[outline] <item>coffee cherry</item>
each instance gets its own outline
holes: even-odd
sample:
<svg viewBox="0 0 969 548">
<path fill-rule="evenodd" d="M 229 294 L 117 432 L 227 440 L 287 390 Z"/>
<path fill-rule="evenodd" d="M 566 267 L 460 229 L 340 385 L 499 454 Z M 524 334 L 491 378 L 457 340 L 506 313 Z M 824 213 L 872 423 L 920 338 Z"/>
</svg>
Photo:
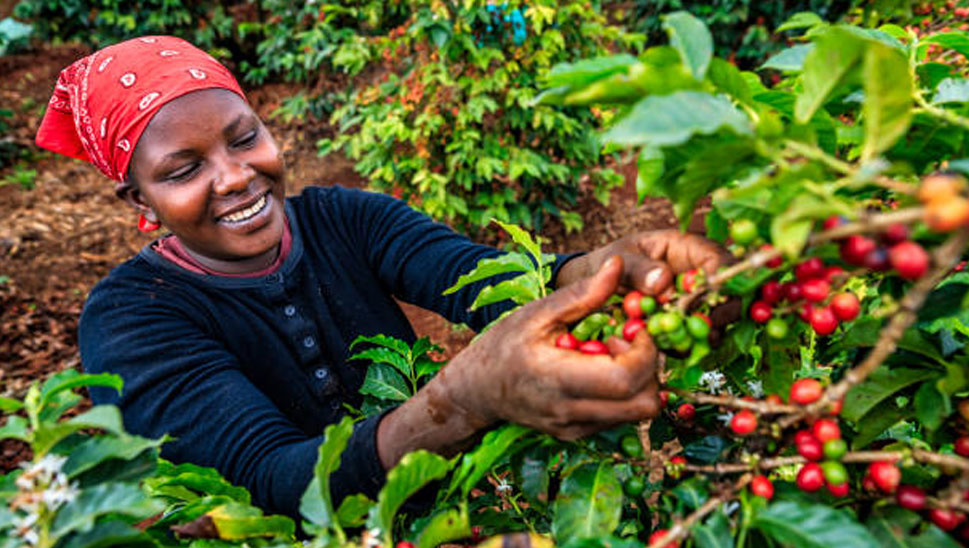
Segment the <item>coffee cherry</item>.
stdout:
<svg viewBox="0 0 969 548">
<path fill-rule="evenodd" d="M 640 292 L 635 290 L 628 293 L 623 300 L 623 309 L 627 317 L 631 319 L 637 319 L 642 317 L 643 313 L 641 306 L 641 301 L 644 295 Z"/>
<path fill-rule="evenodd" d="M 832 416 L 837 416 L 841 413 L 843 406 L 843 398 L 834 401 L 830 406 L 828 410 L 828 414 Z"/>
<path fill-rule="evenodd" d="M 810 439 L 806 439 L 796 445 L 796 449 L 801 456 L 810 461 L 820 461 L 823 457 L 823 447 L 822 443 L 812 436 Z"/>
<path fill-rule="evenodd" d="M 755 222 L 749 219 L 739 219 L 730 225 L 730 236 L 733 241 L 740 245 L 746 245 L 752 242 L 757 238 L 758 232 L 757 226 Z"/>
<path fill-rule="evenodd" d="M 670 393 L 664 390 L 660 390 L 658 394 L 659 399 L 661 404 L 661 408 L 666 408 L 668 405 L 670 397 Z"/>
<path fill-rule="evenodd" d="M 686 328 L 692 338 L 699 340 L 706 341 L 711 329 L 710 321 L 698 314 L 695 314 L 686 319 Z"/>
<path fill-rule="evenodd" d="M 779 282 L 771 280 L 765 283 L 761 288 L 761 300 L 770 305 L 773 305 L 780 301 L 783 296 L 783 292 L 781 284 Z"/>
<path fill-rule="evenodd" d="M 682 318 L 677 314 L 672 312 L 668 312 L 655 315 L 659 318 L 659 324 L 662 331 L 666 333 L 674 333 L 682 327 Z"/>
<path fill-rule="evenodd" d="M 900 223 L 896 223 L 888 227 L 882 235 L 882 238 L 885 243 L 891 245 L 897 244 L 902 242 L 908 240 L 910 231 L 907 225 Z"/>
<path fill-rule="evenodd" d="M 656 529 L 650 536 L 647 545 L 651 545 L 658 541 L 662 538 L 667 534 L 668 530 L 664 529 Z M 679 543 L 675 541 L 666 544 L 663 548 L 679 548 Z"/>
<path fill-rule="evenodd" d="M 654 313 L 657 307 L 656 299 L 651 296 L 643 296 L 640 301 L 640 308 L 643 315 L 650 315 Z"/>
<path fill-rule="evenodd" d="M 882 491 L 886 493 L 893 493 L 899 484 L 901 477 L 901 472 L 893 462 L 885 461 L 875 461 L 869 466 L 868 473 L 871 477 L 875 485 Z"/>
<path fill-rule="evenodd" d="M 916 280 L 925 274 L 929 267 L 930 260 L 929 256 L 919 243 L 909 241 L 905 241 L 892 247 L 889 254 L 891 264 L 902 278 L 909 280 Z"/>
<path fill-rule="evenodd" d="M 969 399 L 963 399 L 958 403 L 957 408 L 964 421 L 969 422 Z"/>
<path fill-rule="evenodd" d="M 414 544 L 408 541 L 401 541 L 396 544 L 396 548 L 416 548 Z"/>
<path fill-rule="evenodd" d="M 954 445 L 954 451 L 960 456 L 969 458 L 969 436 L 961 436 L 955 440 Z"/>
<path fill-rule="evenodd" d="M 752 480 L 750 485 L 751 487 L 751 491 L 755 496 L 759 496 L 769 500 L 773 497 L 774 489 L 772 482 L 764 475 L 757 475 Z"/>
<path fill-rule="evenodd" d="M 683 403 L 677 410 L 677 415 L 681 420 L 689 422 L 693 420 L 695 416 L 695 407 L 690 403 Z"/>
<path fill-rule="evenodd" d="M 841 462 L 828 460 L 824 462 L 820 465 L 824 474 L 825 480 L 828 484 L 836 486 L 844 484 L 848 481 L 848 473 L 844 466 Z"/>
<path fill-rule="evenodd" d="M 796 485 L 802 490 L 808 492 L 813 492 L 818 490 L 824 486 L 824 474 L 821 468 L 817 463 L 810 462 L 803 465 L 796 478 Z"/>
<path fill-rule="evenodd" d="M 825 269 L 824 279 L 830 284 L 834 283 L 835 278 L 844 274 L 844 270 L 840 267 L 835 265 L 836 266 L 830 266 Z"/>
<path fill-rule="evenodd" d="M 825 458 L 833 460 L 839 460 L 847 453 L 847 444 L 844 440 L 839 438 L 840 439 L 832 439 L 823 443 L 823 451 Z"/>
<path fill-rule="evenodd" d="M 804 281 L 814 279 L 823 276 L 825 268 L 822 260 L 817 257 L 812 257 L 798 264 L 794 270 L 795 276 L 798 281 Z"/>
<path fill-rule="evenodd" d="M 580 343 L 578 348 L 581 353 L 591 355 L 607 355 L 610 353 L 605 344 L 597 340 L 590 340 Z"/>
<path fill-rule="evenodd" d="M 890 270 L 891 264 L 888 252 L 885 248 L 877 247 L 866 255 L 864 259 L 863 266 L 875 272 L 884 272 Z"/>
<path fill-rule="evenodd" d="M 798 316 L 803 322 L 810 323 L 810 317 L 814 309 L 814 304 L 810 303 L 805 303 L 797 309 Z"/>
<path fill-rule="evenodd" d="M 812 432 L 815 438 L 824 443 L 831 440 L 836 440 L 841 438 L 841 433 L 839 425 L 836 421 L 829 419 L 817 419 L 812 426 Z"/>
<path fill-rule="evenodd" d="M 757 426 L 757 417 L 752 411 L 744 409 L 737 412 L 732 418 L 730 423 L 730 427 L 733 432 L 740 436 L 745 436 L 755 431 Z"/>
<path fill-rule="evenodd" d="M 626 435 L 621 438 L 620 445 L 622 452 L 629 457 L 634 458 L 639 458 L 644 455 L 642 445 L 638 437 L 633 435 Z"/>
<path fill-rule="evenodd" d="M 877 248 L 877 244 L 873 239 L 858 235 L 849 235 L 840 246 L 840 253 L 842 260 L 849 264 L 860 266 L 864 265 L 866 256 Z"/>
<path fill-rule="evenodd" d="M 557 338 L 555 344 L 556 347 L 569 350 L 578 350 L 580 343 L 577 338 L 570 333 L 564 333 Z"/>
<path fill-rule="evenodd" d="M 834 484 L 827 482 L 825 484 L 828 491 L 834 496 L 840 498 L 847 496 L 850 490 L 850 485 L 847 481 L 841 484 Z"/>
<path fill-rule="evenodd" d="M 825 280 L 821 278 L 804 280 L 801 284 L 801 288 L 803 296 L 806 300 L 813 302 L 822 302 L 827 298 L 830 290 L 830 284 Z"/>
<path fill-rule="evenodd" d="M 823 388 L 820 382 L 815 379 L 807 378 L 800 379 L 791 385 L 790 402 L 801 405 L 807 405 L 815 402 L 822 396 Z"/>
<path fill-rule="evenodd" d="M 788 333 L 788 325 L 782 318 L 771 318 L 766 325 L 766 329 L 768 336 L 774 339 L 782 339 L 786 337 Z"/>
<path fill-rule="evenodd" d="M 830 308 L 838 320 L 847 322 L 855 319 L 858 315 L 860 311 L 860 304 L 858 299 L 854 293 L 848 292 L 836 294 L 831 300 Z"/>
<path fill-rule="evenodd" d="M 803 295 L 801 284 L 796 282 L 788 282 L 781 285 L 785 301 L 786 300 L 793 303 L 801 299 Z"/>
<path fill-rule="evenodd" d="M 924 221 L 929 228 L 936 232 L 950 232 L 969 222 L 969 200 L 960 196 L 956 196 L 947 200 L 930 202 L 926 207 Z"/>
<path fill-rule="evenodd" d="M 943 173 L 937 173 L 925 177 L 921 182 L 917 192 L 917 196 L 920 201 L 924 203 L 947 201 L 959 194 L 965 186 L 966 180 L 959 175 Z"/>
<path fill-rule="evenodd" d="M 929 518 L 934 524 L 944 531 L 952 531 L 962 522 L 965 516 L 947 509 L 934 508 L 929 511 Z"/>
<path fill-rule="evenodd" d="M 810 315 L 810 323 L 815 332 L 819 335 L 824 336 L 831 334 L 837 329 L 838 321 L 834 314 L 829 306 L 821 306 L 812 308 Z"/>
<path fill-rule="evenodd" d="M 834 215 L 827 218 L 823 223 L 823 230 L 830 230 L 837 227 L 847 223 L 846 217 Z"/>
<path fill-rule="evenodd" d="M 794 440 L 795 444 L 798 445 L 807 441 L 812 440 L 817 440 L 809 429 L 799 430 L 799 431 L 795 433 Z"/>
<path fill-rule="evenodd" d="M 765 265 L 770 268 L 776 268 L 780 267 L 783 263 L 783 256 L 778 256 L 766 261 Z M 761 248 L 762 251 L 769 251 L 774 248 L 769 244 L 764 244 Z"/>
<path fill-rule="evenodd" d="M 700 269 L 693 269 L 686 272 L 679 274 L 676 279 L 676 286 L 679 291 L 685 293 L 692 293 L 696 288 L 701 277 Z"/>
<path fill-rule="evenodd" d="M 765 402 L 772 405 L 782 405 L 784 402 L 780 396 L 776 394 L 768 394 L 765 398 Z"/>
<path fill-rule="evenodd" d="M 685 457 L 681 456 L 675 456 L 670 459 L 671 464 L 678 466 L 687 464 L 687 461 Z"/>
<path fill-rule="evenodd" d="M 917 511 L 921 510 L 925 507 L 926 499 L 925 491 L 915 486 L 909 485 L 902 485 L 898 487 L 896 494 L 896 500 L 899 506 L 911 510 Z"/>
<path fill-rule="evenodd" d="M 622 330 L 622 336 L 627 341 L 632 342 L 638 332 L 645 327 L 645 323 L 640 319 L 632 319 L 627 321 Z"/>
<path fill-rule="evenodd" d="M 623 483 L 623 489 L 628 497 L 635 498 L 641 495 L 645 489 L 645 482 L 640 477 L 632 476 Z"/>
<path fill-rule="evenodd" d="M 771 307 L 765 301 L 755 301 L 750 308 L 750 316 L 752 320 L 758 323 L 766 323 L 771 317 L 773 312 Z"/>
</svg>

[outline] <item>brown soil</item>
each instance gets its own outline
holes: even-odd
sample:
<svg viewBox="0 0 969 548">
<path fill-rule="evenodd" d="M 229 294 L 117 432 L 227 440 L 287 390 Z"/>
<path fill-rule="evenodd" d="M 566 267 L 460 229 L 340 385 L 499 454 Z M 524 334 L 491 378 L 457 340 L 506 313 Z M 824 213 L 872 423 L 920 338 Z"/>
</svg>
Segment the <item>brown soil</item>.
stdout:
<svg viewBox="0 0 969 548">
<path fill-rule="evenodd" d="M 26 54 L 0 58 L 0 104 L 15 111 L 12 136 L 18 142 L 28 145 L 28 168 L 37 170 L 36 187 L 28 191 L 15 184 L 0 185 L 0 395 L 21 395 L 29 383 L 62 369 L 79 365 L 76 337 L 77 319 L 88 290 L 115 265 L 132 256 L 152 238 L 135 230 L 136 215 L 113 196 L 112 185 L 87 164 L 43 152 L 30 144 L 59 70 L 86 52 L 81 46 L 64 45 Z M 287 163 L 290 192 L 298 193 L 305 184 L 365 187 L 365 181 L 354 172 L 352 163 L 340 154 L 319 158 L 315 152 L 315 141 L 330 131 L 327 127 L 296 122 L 285 124 L 269 115 L 295 88 L 275 83 L 251 91 L 249 97 L 281 145 Z M 608 208 L 589 198 L 580 203 L 579 211 L 587 225 L 579 234 L 565 234 L 560 226 L 550 225 L 543 235 L 549 239 L 548 249 L 557 252 L 592 249 L 633 231 L 674 226 L 672 211 L 664 201 L 651 201 L 638 208 L 635 203 L 635 166 L 625 166 L 626 186 L 614 194 Z M 438 315 L 407 304 L 403 305 L 418 334 L 429 336 L 451 355 L 468 343 L 470 332 L 457 330 Z M 0 171 L 0 181 L 13 170 Z"/>
</svg>

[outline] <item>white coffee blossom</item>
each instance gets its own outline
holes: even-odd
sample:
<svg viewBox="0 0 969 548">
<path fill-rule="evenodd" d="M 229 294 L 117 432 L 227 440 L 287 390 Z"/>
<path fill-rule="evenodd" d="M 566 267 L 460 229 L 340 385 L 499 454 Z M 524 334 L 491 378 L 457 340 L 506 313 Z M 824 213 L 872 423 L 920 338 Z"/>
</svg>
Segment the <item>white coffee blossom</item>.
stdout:
<svg viewBox="0 0 969 548">
<path fill-rule="evenodd" d="M 35 526 L 38 516 L 35 512 L 22 517 L 14 517 L 13 522 L 14 528 L 17 536 L 21 537 L 28 545 L 34 546 L 38 544 L 39 540 L 39 534 Z"/>
<path fill-rule="evenodd" d="M 735 413 L 729 412 L 726 413 L 716 415 L 717 419 L 724 423 L 725 425 L 729 425 Z"/>
<path fill-rule="evenodd" d="M 720 371 L 709 371 L 702 374 L 699 380 L 699 385 L 704 388 L 709 392 L 715 394 L 720 392 L 726 383 L 726 378 Z"/>
<path fill-rule="evenodd" d="M 751 395 L 755 398 L 763 398 L 764 394 L 763 384 L 761 380 L 750 380 L 746 383 Z"/>
<path fill-rule="evenodd" d="M 504 478 L 499 478 L 498 483 L 495 488 L 498 493 L 502 495 L 510 493 L 512 490 L 512 485 Z"/>
</svg>

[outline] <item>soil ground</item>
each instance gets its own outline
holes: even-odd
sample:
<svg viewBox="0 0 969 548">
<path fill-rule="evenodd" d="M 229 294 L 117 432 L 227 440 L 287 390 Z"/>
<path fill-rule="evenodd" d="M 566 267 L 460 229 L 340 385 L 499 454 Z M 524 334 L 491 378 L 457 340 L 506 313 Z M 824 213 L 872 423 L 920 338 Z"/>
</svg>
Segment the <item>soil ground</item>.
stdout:
<svg viewBox="0 0 969 548">
<path fill-rule="evenodd" d="M 59 71 L 88 51 L 80 45 L 60 45 L 21 55 L 0 57 L 0 107 L 14 111 L 13 129 L 3 137 L 25 145 L 25 168 L 36 170 L 35 188 L 28 190 L 15 183 L 0 185 L 0 395 L 19 397 L 31 382 L 45 378 L 53 372 L 81 365 L 76 342 L 76 325 L 86 294 L 110 269 L 133 255 L 153 238 L 136 231 L 136 214 L 114 196 L 111 183 L 87 164 L 41 151 L 31 143 Z M 283 123 L 269 114 L 296 88 L 288 85 L 273 84 L 249 90 L 250 99 L 282 147 L 288 168 L 289 193 L 297 193 L 306 185 L 366 187 L 366 181 L 354 172 L 352 162 L 338 154 L 318 158 L 314 143 L 332 130 L 323 123 Z M 627 185 L 614 193 L 608 208 L 589 197 L 581 200 L 578 210 L 587 224 L 580 233 L 566 234 L 560 225 L 550 223 L 542 235 L 549 239 L 548 250 L 558 252 L 588 250 L 635 231 L 674 226 L 672 210 L 664 200 L 651 200 L 636 206 L 634 165 L 622 168 Z M 447 321 L 431 312 L 404 303 L 405 310 L 419 335 L 427 335 L 452 355 L 466 345 L 472 333 L 453 329 Z M 7 446 L 0 453 L 0 468 L 20 450 Z M 0 182 L 15 170 L 9 167 L 0 172 Z"/>
</svg>

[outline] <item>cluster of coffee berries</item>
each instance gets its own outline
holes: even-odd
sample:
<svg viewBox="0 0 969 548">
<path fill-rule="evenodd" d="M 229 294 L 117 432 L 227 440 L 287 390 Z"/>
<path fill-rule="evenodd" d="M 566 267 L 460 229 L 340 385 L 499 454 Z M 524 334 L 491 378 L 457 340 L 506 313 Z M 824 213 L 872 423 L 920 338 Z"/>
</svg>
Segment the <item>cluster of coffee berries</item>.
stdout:
<svg viewBox="0 0 969 548">
<path fill-rule="evenodd" d="M 863 235 L 851 235 L 840 241 L 840 255 L 842 260 L 849 265 L 860 266 L 876 272 L 886 272 L 894 269 L 898 275 L 907 280 L 913 281 L 924 275 L 930 266 L 930 257 L 921 245 L 909 239 L 909 228 L 903 224 L 893 224 L 882 233 L 879 240 Z M 846 221 L 841 217 L 831 217 L 825 221 L 825 228 L 833 228 Z"/>
<path fill-rule="evenodd" d="M 931 229 L 937 232 L 949 232 L 963 226 L 969 225 L 969 201 L 964 194 L 967 186 L 967 180 L 960 175 L 947 173 L 929 175 L 922 180 L 918 190 L 917 197 L 925 206 L 924 222 Z"/>
<path fill-rule="evenodd" d="M 859 315 L 860 303 L 856 295 L 850 292 L 840 292 L 832 295 L 832 284 L 838 282 L 837 278 L 845 273 L 839 266 L 826 266 L 823 260 L 817 257 L 812 257 L 796 265 L 794 269 L 795 280 L 783 283 L 771 279 L 760 287 L 760 298 L 752 303 L 749 310 L 750 318 L 758 323 L 765 324 L 767 334 L 772 338 L 781 339 L 787 336 L 790 327 L 783 317 L 774 317 L 775 307 L 779 305 L 800 306 L 799 318 L 809 324 L 818 335 L 828 335 L 835 331 L 840 322 L 852 321 Z"/>
<path fill-rule="evenodd" d="M 637 291 L 631 291 L 621 299 L 621 308 L 614 308 L 611 313 L 595 312 L 580 320 L 569 332 L 558 336 L 555 345 L 560 348 L 575 350 L 588 354 L 609 354 L 609 350 L 604 341 L 613 336 L 620 337 L 631 342 L 639 331 L 645 328 L 660 349 L 686 353 L 691 351 L 700 352 L 704 355 L 709 352 L 708 337 L 713 326 L 706 314 L 698 313 L 688 315 L 677 309 L 661 310 L 657 299 Z M 687 291 L 692 291 L 697 279 L 695 274 L 688 278 L 681 275 L 676 283 Z M 620 303 L 619 297 L 612 297 L 606 307 Z"/>
<path fill-rule="evenodd" d="M 795 442 L 798 453 L 808 461 L 799 472 L 796 481 L 798 487 L 806 491 L 816 491 L 825 486 L 831 494 L 838 497 L 846 496 L 849 490 L 848 473 L 840 459 L 847 453 L 847 444 L 841 437 L 841 431 L 837 421 L 829 418 L 820 418 L 815 420 L 810 429 L 800 430 L 795 436 Z"/>
</svg>

